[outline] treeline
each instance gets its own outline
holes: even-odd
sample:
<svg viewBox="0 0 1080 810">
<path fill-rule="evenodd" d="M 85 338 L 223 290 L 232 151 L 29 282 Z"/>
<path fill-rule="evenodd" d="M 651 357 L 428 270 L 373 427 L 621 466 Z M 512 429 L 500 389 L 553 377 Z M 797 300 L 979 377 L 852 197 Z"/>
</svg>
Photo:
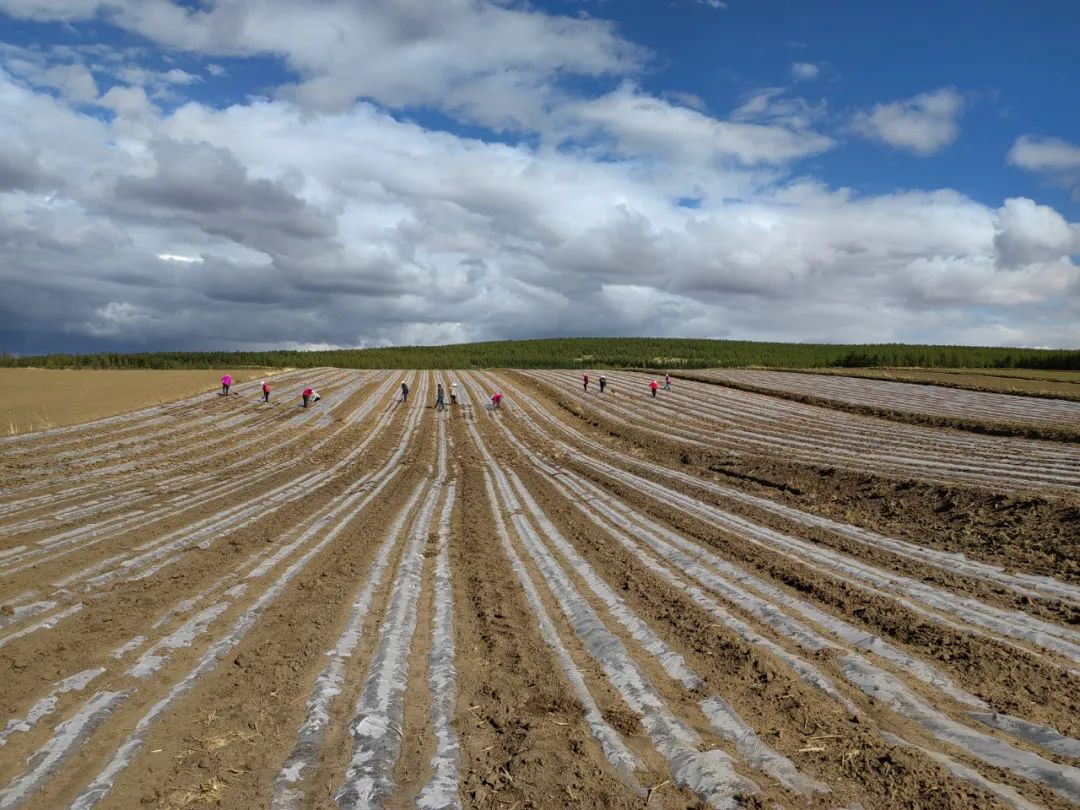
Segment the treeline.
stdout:
<svg viewBox="0 0 1080 810">
<path fill-rule="evenodd" d="M 569 338 L 488 342 L 439 346 L 419 346 L 318 351 L 186 352 L 67 354 L 0 358 L 0 367 L 120 369 L 234 369 L 246 367 L 313 367 L 430 369 L 447 368 L 644 368 L 677 369 L 752 366 L 798 368 L 825 367 L 952 367 L 1080 370 L 1080 351 L 892 344 L 843 345 L 839 344 L 803 344 L 691 339 L 639 338 Z"/>
</svg>

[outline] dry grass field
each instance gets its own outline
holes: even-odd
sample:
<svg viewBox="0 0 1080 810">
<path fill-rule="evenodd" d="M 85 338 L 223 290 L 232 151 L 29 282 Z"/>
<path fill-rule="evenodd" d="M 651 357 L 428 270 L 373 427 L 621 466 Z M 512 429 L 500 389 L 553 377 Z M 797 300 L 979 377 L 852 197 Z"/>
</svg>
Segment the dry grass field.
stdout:
<svg viewBox="0 0 1080 810">
<path fill-rule="evenodd" d="M 11 435 L 47 428 L 71 425 L 171 401 L 217 388 L 224 371 L 204 370 L 161 371 L 157 370 L 63 370 L 0 368 L 0 434 Z M 231 373 L 237 383 L 247 381 L 279 371 L 242 370 Z"/>
</svg>

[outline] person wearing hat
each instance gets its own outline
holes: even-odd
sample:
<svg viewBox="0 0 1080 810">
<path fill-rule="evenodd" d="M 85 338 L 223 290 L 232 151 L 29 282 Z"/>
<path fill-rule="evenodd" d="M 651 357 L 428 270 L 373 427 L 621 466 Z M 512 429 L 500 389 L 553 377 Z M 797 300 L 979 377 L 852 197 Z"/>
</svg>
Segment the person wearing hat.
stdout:
<svg viewBox="0 0 1080 810">
<path fill-rule="evenodd" d="M 302 393 L 303 405 L 304 409 L 308 407 L 314 393 L 313 389 L 307 386 Z"/>
<path fill-rule="evenodd" d="M 262 380 L 261 383 L 261 388 L 263 396 L 264 402 L 268 403 L 270 394 L 270 388 L 266 380 Z"/>
<path fill-rule="evenodd" d="M 229 390 L 232 384 L 233 380 L 230 374 L 226 374 L 221 378 L 222 390 L 222 396 L 229 396 Z"/>
<path fill-rule="evenodd" d="M 651 397 L 656 398 L 659 385 L 655 379 L 650 382 Z"/>
<path fill-rule="evenodd" d="M 607 379 L 605 375 L 601 373 L 598 379 L 599 385 L 599 389 L 600 393 L 604 393 L 607 383 Z"/>
<path fill-rule="evenodd" d="M 453 381 L 450 386 L 450 400 L 451 406 L 455 406 L 457 403 L 457 397 L 458 385 L 456 381 Z"/>
</svg>

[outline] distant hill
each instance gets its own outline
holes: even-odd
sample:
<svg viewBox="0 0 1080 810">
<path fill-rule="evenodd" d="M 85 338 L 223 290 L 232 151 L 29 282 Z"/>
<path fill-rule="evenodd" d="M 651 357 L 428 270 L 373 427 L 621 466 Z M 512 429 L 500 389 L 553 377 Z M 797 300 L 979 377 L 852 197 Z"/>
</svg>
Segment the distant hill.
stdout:
<svg viewBox="0 0 1080 810">
<path fill-rule="evenodd" d="M 1080 351 L 896 344 L 870 344 L 860 345 L 785 343 L 669 338 L 559 338 L 551 339 L 502 341 L 436 346 L 417 346 L 319 351 L 195 352 L 111 353 L 83 355 L 63 354 L 0 358 L 0 366 L 59 368 L 140 368 L 173 369 L 263 367 L 315 367 L 428 369 L 451 368 L 641 368 L 674 369 L 751 366 L 798 368 L 823 367 L 932 367 L 1080 369 Z"/>
</svg>

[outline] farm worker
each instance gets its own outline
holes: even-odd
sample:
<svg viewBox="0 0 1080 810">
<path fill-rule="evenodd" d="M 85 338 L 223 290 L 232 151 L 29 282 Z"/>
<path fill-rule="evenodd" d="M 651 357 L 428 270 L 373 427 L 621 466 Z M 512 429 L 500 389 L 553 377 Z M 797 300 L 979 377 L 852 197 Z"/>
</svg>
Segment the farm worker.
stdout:
<svg viewBox="0 0 1080 810">
<path fill-rule="evenodd" d="M 656 380 L 650 382 L 651 395 L 654 399 L 656 397 L 659 386 Z"/>
<path fill-rule="evenodd" d="M 671 381 L 672 379 L 669 373 L 665 375 L 665 390 L 670 391 L 671 389 Z"/>
<path fill-rule="evenodd" d="M 452 406 L 457 405 L 457 394 L 458 386 L 456 381 L 451 383 L 450 388 L 450 401 Z"/>
<path fill-rule="evenodd" d="M 498 409 L 501 407 L 501 402 L 503 398 L 503 393 L 494 393 L 491 398 L 493 408 Z"/>
<path fill-rule="evenodd" d="M 587 392 L 589 381 L 589 377 L 588 373 L 583 373 L 583 383 L 584 391 Z"/>
<path fill-rule="evenodd" d="M 221 378 L 222 390 L 222 395 L 228 396 L 230 387 L 233 381 L 231 375 L 226 374 Z"/>
<path fill-rule="evenodd" d="M 261 383 L 261 389 L 263 394 L 264 402 L 268 402 L 270 394 L 270 387 L 264 379 Z"/>
<path fill-rule="evenodd" d="M 401 386 L 401 401 L 402 403 L 406 402 L 408 397 L 409 389 L 406 383 L 402 381 Z"/>
<path fill-rule="evenodd" d="M 307 408 L 312 397 L 314 393 L 313 389 L 309 387 L 304 389 L 302 393 L 303 403 L 303 407 Z"/>
<path fill-rule="evenodd" d="M 600 393 L 603 393 L 606 387 L 607 381 L 606 377 L 602 372 L 598 378 L 599 384 Z"/>
<path fill-rule="evenodd" d="M 441 411 L 445 409 L 444 393 L 444 389 L 442 383 L 438 383 L 437 386 L 436 409 Z"/>
<path fill-rule="evenodd" d="M 317 402 L 321 400 L 321 396 L 318 392 L 313 390 L 312 393 L 312 397 L 311 395 L 312 402 Z"/>
</svg>

